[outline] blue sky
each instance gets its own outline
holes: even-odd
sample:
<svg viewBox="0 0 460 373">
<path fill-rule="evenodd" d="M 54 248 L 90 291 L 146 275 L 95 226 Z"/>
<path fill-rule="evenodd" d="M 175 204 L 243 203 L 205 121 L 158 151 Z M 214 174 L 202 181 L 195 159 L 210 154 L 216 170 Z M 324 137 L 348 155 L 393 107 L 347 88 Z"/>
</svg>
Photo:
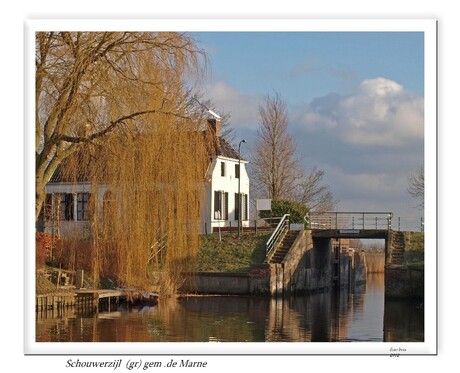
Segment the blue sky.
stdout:
<svg viewBox="0 0 460 373">
<path fill-rule="evenodd" d="M 407 89 L 423 95 L 423 33 L 375 32 L 256 32 L 249 33 L 227 32 L 210 32 L 208 33 L 195 33 L 196 38 L 209 54 L 211 65 L 212 81 L 223 80 L 248 93 L 260 94 L 274 89 L 283 95 L 286 100 L 292 103 L 307 101 L 330 92 L 349 93 L 360 81 L 372 77 L 383 76 L 401 83 Z"/>
<path fill-rule="evenodd" d="M 254 144 L 258 123 L 258 108 L 267 94 L 279 93 L 287 104 L 289 119 L 289 131 L 297 141 L 300 156 L 306 170 L 318 167 L 325 170 L 325 181 L 339 201 L 338 209 L 344 211 L 392 211 L 397 216 L 419 219 L 423 212 L 415 208 L 417 203 L 407 193 L 407 176 L 423 163 L 424 147 L 424 32 L 203 32 L 193 34 L 199 44 L 208 54 L 209 61 L 204 89 L 205 97 L 213 101 L 221 112 L 231 113 L 231 126 L 236 130 L 236 140 L 244 138 L 249 142 L 245 151 L 249 155 Z"/>
</svg>

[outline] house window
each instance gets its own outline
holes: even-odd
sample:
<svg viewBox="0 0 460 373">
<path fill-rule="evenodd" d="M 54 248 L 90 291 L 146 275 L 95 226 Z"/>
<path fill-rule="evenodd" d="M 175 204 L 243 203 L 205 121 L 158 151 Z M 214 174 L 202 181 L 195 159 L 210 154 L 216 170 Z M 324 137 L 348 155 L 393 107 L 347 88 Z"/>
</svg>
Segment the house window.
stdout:
<svg viewBox="0 0 460 373">
<path fill-rule="evenodd" d="M 54 194 L 47 194 L 44 207 L 44 219 L 47 221 L 52 221 L 56 220 L 63 221 L 69 221 L 74 220 L 74 201 L 73 194 L 69 193 L 56 193 Z"/>
<path fill-rule="evenodd" d="M 225 162 L 221 162 L 221 176 L 225 176 Z"/>
<path fill-rule="evenodd" d="M 240 220 L 248 220 L 248 196 L 249 195 L 241 193 L 243 194 L 240 194 L 242 199 L 242 219 Z M 240 206 L 238 193 L 235 193 L 235 220 L 239 220 L 239 216 Z"/>
<path fill-rule="evenodd" d="M 74 201 L 73 194 L 67 193 L 61 193 L 63 194 L 56 195 L 57 201 L 56 205 L 59 205 L 59 218 L 60 220 L 69 221 L 74 220 Z"/>
<path fill-rule="evenodd" d="M 240 178 L 240 166 L 239 164 L 235 164 L 235 176 L 236 178 Z"/>
<path fill-rule="evenodd" d="M 219 191 L 215 191 L 214 194 L 214 219 L 217 220 L 228 220 L 228 192 Z"/>
<path fill-rule="evenodd" d="M 78 193 L 77 196 L 77 220 L 80 221 L 84 221 L 89 220 L 89 205 L 90 193 Z"/>
</svg>

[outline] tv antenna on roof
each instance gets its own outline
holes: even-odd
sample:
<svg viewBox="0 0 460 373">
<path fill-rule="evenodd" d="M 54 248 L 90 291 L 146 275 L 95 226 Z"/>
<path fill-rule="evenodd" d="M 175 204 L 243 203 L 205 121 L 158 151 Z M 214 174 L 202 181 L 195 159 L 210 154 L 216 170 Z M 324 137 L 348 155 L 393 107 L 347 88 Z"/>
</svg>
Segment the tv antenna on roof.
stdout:
<svg viewBox="0 0 460 373">
<path fill-rule="evenodd" d="M 221 116 L 220 116 L 210 109 L 203 104 L 194 97 L 192 98 L 204 109 L 209 113 L 215 118 L 219 120 L 222 119 Z"/>
</svg>

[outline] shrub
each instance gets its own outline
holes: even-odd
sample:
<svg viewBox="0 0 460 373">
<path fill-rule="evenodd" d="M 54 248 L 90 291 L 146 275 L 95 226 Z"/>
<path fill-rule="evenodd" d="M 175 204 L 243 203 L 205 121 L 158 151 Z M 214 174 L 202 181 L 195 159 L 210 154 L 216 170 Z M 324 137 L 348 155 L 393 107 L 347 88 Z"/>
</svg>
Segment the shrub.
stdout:
<svg viewBox="0 0 460 373">
<path fill-rule="evenodd" d="M 51 251 L 53 247 L 53 238 L 51 234 L 44 233 L 40 232 L 36 232 L 36 268 L 42 268 L 45 266 L 46 262 L 50 260 Z M 54 242 L 55 248 L 58 243 L 58 239 L 55 237 Z"/>
<path fill-rule="evenodd" d="M 290 214 L 290 219 L 289 219 L 291 223 L 304 223 L 304 217 L 308 212 L 308 208 L 304 205 L 300 203 L 294 201 L 284 200 L 274 200 L 271 205 L 272 209 L 271 211 L 260 211 L 260 217 L 262 218 L 281 217 L 286 214 Z"/>
<path fill-rule="evenodd" d="M 92 266 L 93 253 L 92 240 L 66 239 L 68 240 L 62 240 L 56 249 L 54 260 L 56 266 L 61 266 L 64 268 L 72 270 L 75 269 L 82 269 L 88 272 L 91 272 Z"/>
</svg>

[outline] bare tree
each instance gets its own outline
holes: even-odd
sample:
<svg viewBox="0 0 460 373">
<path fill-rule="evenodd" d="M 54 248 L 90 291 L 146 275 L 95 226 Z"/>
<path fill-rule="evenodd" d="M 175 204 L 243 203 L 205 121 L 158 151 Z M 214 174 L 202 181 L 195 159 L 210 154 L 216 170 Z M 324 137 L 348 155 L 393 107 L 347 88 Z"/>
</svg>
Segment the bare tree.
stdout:
<svg viewBox="0 0 460 373">
<path fill-rule="evenodd" d="M 301 203 L 308 207 L 310 211 L 332 211 L 336 203 L 328 185 L 323 184 L 324 170 L 313 168 L 309 173 L 303 169 L 297 153 L 297 145 L 294 139 L 288 132 L 288 117 L 285 103 L 277 93 L 274 97 L 266 96 L 264 105 L 259 107 L 260 121 L 260 127 L 256 144 L 251 159 L 252 183 L 255 196 L 261 195 L 276 200 L 282 199 L 291 200 Z"/>
<path fill-rule="evenodd" d="M 137 120 L 140 127 L 147 124 L 141 120 L 147 116 L 162 115 L 184 116 L 184 96 L 183 80 L 200 70 L 200 58 L 205 55 L 186 34 L 173 33 L 126 32 L 37 32 L 36 37 L 36 134 L 36 220 L 39 216 L 45 197 L 44 187 L 61 162 L 79 149 L 84 144 L 102 142 L 109 134 Z"/>
<path fill-rule="evenodd" d="M 258 139 L 251 157 L 251 161 L 254 185 L 260 194 L 267 196 L 272 199 L 292 199 L 299 177 L 300 168 L 297 156 L 297 149 L 295 141 L 288 133 L 288 119 L 285 102 L 281 99 L 280 95 L 276 93 L 274 97 L 266 96 L 264 105 L 259 106 L 260 126 L 258 133 Z"/>
<path fill-rule="evenodd" d="M 410 195 L 414 198 L 421 201 L 417 207 L 422 209 L 424 206 L 424 168 L 422 164 L 417 170 L 414 174 L 410 175 L 408 179 L 408 186 L 407 190 Z"/>
<path fill-rule="evenodd" d="M 320 212 L 333 211 L 337 203 L 328 185 L 322 183 L 325 172 L 321 169 L 314 168 L 309 172 L 304 172 L 301 177 L 297 185 L 295 198 L 297 202 L 299 202 L 307 206 L 310 211 Z"/>
</svg>

